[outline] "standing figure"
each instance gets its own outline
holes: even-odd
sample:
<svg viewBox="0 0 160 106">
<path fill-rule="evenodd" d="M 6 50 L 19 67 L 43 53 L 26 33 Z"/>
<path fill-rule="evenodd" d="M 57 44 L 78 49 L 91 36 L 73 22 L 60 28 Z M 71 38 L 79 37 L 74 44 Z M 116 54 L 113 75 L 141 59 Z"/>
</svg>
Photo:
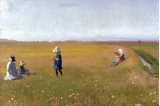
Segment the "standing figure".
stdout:
<svg viewBox="0 0 160 106">
<path fill-rule="evenodd" d="M 11 56 L 10 55 L 9 60 L 7 64 L 7 70 L 6 75 L 4 79 L 5 80 L 14 80 L 18 78 L 17 73 L 16 65 L 16 61 L 15 56 Z"/>
<path fill-rule="evenodd" d="M 62 72 L 62 59 L 61 52 L 60 48 L 56 46 L 54 50 L 53 49 L 54 56 L 53 67 L 56 73 L 56 76 L 59 77 L 59 72 L 61 77 L 63 73 Z"/>
</svg>

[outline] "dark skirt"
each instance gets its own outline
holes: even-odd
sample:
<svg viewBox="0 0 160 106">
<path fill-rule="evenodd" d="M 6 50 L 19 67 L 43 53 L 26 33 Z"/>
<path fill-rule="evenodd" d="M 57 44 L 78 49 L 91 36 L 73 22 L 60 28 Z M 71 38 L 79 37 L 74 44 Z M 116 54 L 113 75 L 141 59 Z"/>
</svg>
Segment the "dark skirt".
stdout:
<svg viewBox="0 0 160 106">
<path fill-rule="evenodd" d="M 54 64 L 54 68 L 57 72 L 57 70 L 62 70 L 62 62 L 59 60 L 55 60 Z"/>
</svg>

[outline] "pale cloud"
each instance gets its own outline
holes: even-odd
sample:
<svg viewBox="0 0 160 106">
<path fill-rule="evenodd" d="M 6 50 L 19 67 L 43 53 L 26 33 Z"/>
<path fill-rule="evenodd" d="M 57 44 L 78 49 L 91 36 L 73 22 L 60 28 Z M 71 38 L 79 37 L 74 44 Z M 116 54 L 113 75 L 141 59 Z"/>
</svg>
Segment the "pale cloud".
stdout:
<svg viewBox="0 0 160 106">
<path fill-rule="evenodd" d="M 9 7 L 8 4 L 8 0 L 0 0 L 0 16 L 4 16 L 7 15 Z"/>
</svg>

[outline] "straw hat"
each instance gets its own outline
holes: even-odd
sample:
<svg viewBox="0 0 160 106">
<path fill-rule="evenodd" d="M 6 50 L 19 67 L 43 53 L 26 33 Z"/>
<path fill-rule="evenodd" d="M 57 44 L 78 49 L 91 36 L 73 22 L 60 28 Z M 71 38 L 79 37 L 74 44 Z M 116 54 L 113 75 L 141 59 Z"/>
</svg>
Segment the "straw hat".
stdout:
<svg viewBox="0 0 160 106">
<path fill-rule="evenodd" d="M 60 53 L 61 51 L 59 47 L 57 46 L 51 51 L 54 53 Z"/>
<path fill-rule="evenodd" d="M 124 53 L 123 50 L 123 49 L 120 48 L 117 50 L 121 57 Z"/>
</svg>

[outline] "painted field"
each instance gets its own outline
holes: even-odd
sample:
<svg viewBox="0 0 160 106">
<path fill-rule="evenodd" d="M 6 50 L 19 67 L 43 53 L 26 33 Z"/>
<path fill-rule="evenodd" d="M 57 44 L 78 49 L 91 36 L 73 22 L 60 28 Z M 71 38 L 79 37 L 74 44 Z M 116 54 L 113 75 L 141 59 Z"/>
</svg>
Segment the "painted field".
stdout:
<svg viewBox="0 0 160 106">
<path fill-rule="evenodd" d="M 133 49 L 126 44 L 120 45 L 112 43 L 113 44 L 107 43 L 75 43 L 60 42 L 54 43 L 37 42 L 23 43 L 7 43 L 3 42 L 5 43 L 0 43 L 0 106 L 157 106 L 159 97 L 158 90 L 158 81 L 159 79 L 150 75 L 143 69 L 139 63 L 139 59 L 137 55 Z M 19 80 L 9 81 L 4 81 L 3 78 L 6 73 L 6 66 L 8 59 L 11 54 L 16 56 L 17 64 L 20 60 L 24 60 L 28 69 L 29 69 L 32 74 L 31 75 Z M 53 59 L 52 61 L 53 56 L 52 49 L 57 45 L 62 49 L 63 65 L 63 70 L 64 74 L 62 79 L 57 79 L 52 68 Z M 113 51 L 118 48 L 123 48 L 127 56 L 127 60 L 115 67 L 112 67 Z M 152 56 L 152 50 L 157 51 L 158 47 L 154 48 L 151 45 L 150 50 L 146 49 L 146 52 L 149 52 Z M 157 58 L 157 54 L 154 56 Z"/>
</svg>

